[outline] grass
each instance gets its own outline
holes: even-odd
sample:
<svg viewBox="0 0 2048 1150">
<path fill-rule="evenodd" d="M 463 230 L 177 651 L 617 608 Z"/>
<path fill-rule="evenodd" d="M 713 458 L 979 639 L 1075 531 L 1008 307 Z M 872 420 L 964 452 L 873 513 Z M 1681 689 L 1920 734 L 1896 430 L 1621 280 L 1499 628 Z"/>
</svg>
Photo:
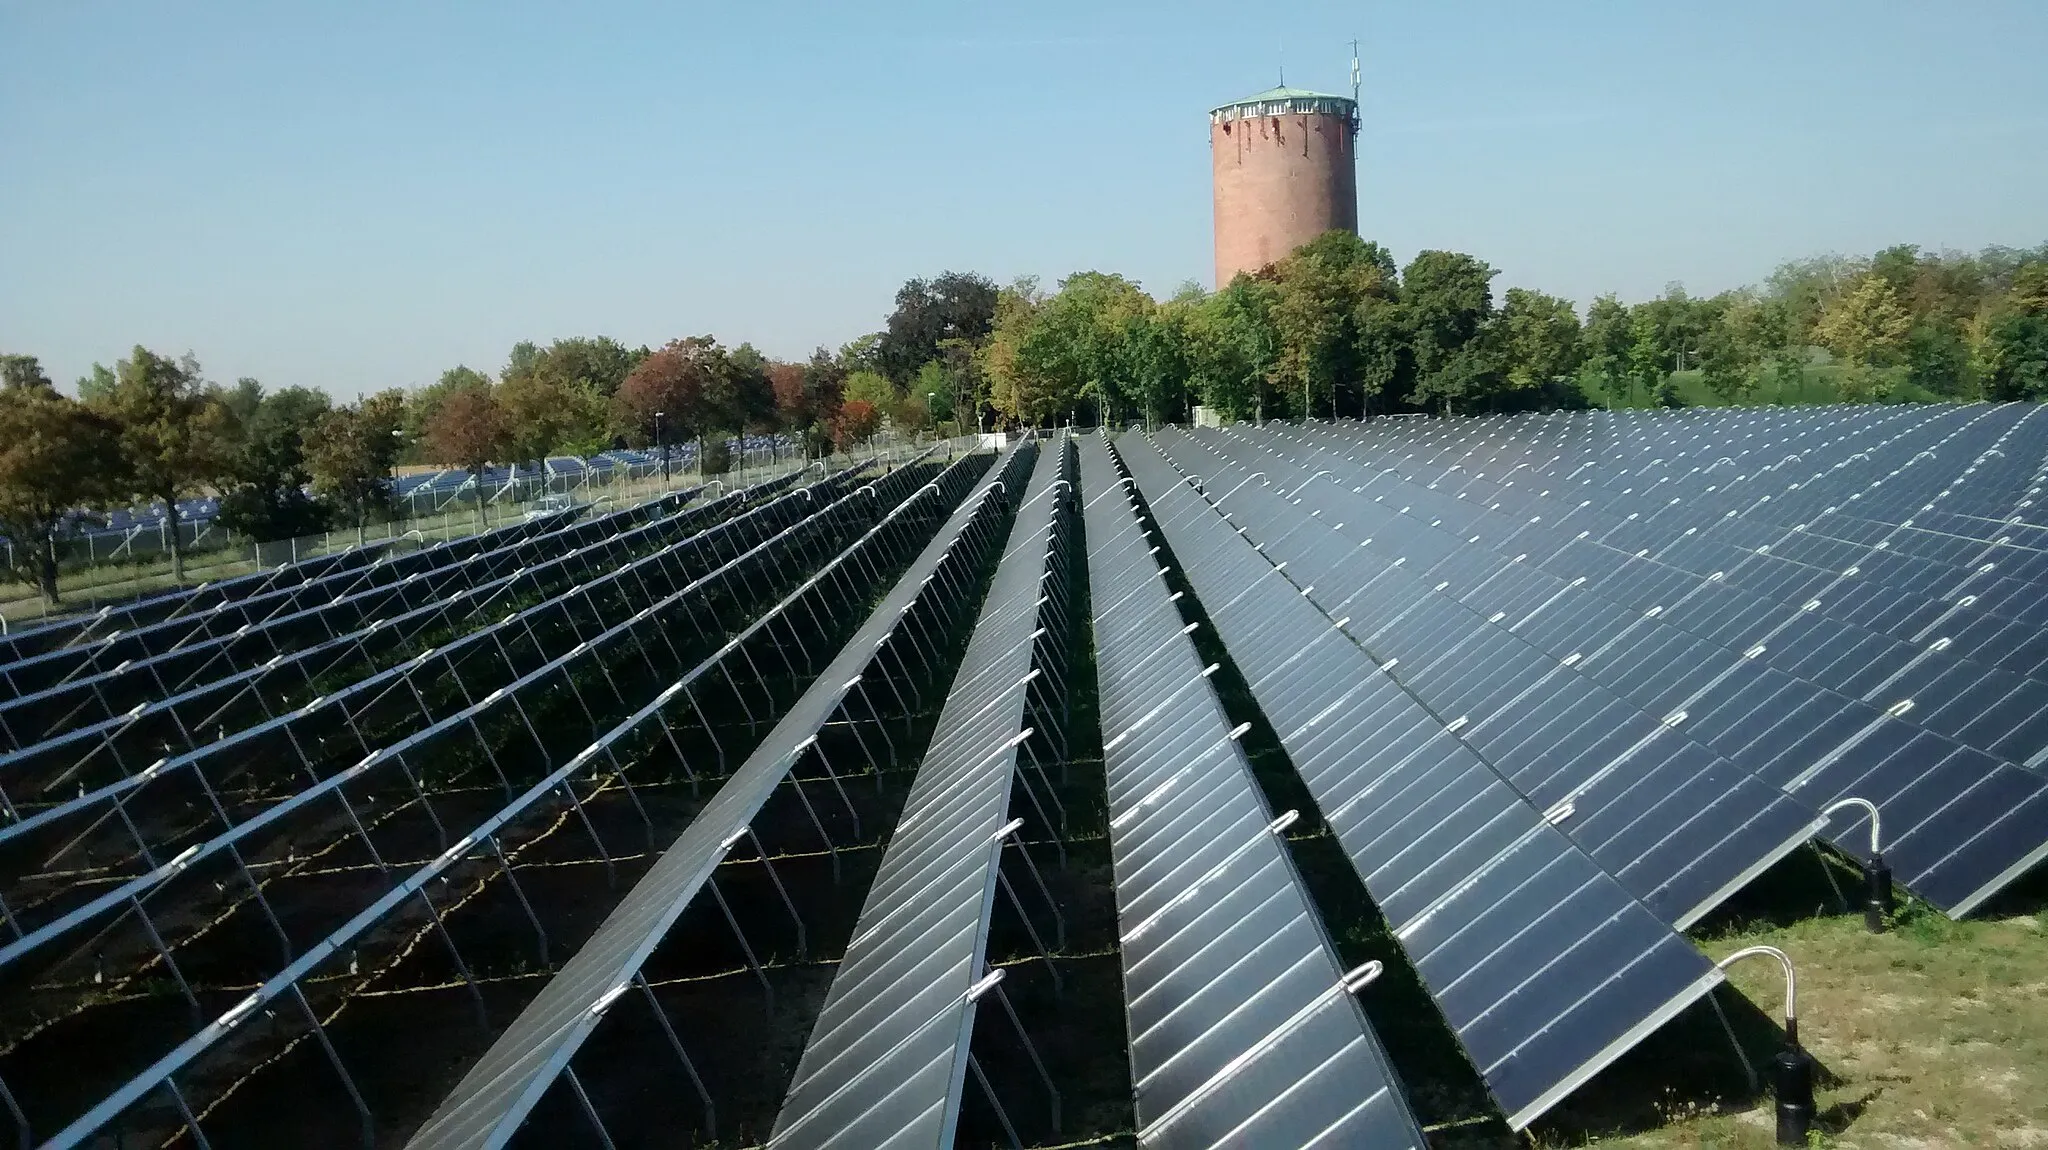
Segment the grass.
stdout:
<svg viewBox="0 0 2048 1150">
<path fill-rule="evenodd" d="M 1775 945 L 1791 955 L 1798 967 L 1802 1040 L 1826 1071 L 1816 1100 L 1821 1118 L 1816 1145 L 1843 1147 L 2048 1146 L 2048 910 L 1955 923 L 1930 910 L 1915 907 L 1890 934 L 1870 935 L 1858 915 L 1836 915 L 1722 933 L 1701 944 L 1716 957 L 1750 945 Z M 1537 1135 L 1537 1145 L 1639 1147 L 1765 1147 L 1774 1145 L 1772 1103 L 1766 1099 L 1667 1105 L 1660 1127 L 1620 1136 Z M 1776 1013 L 1782 992 L 1778 972 L 1766 962 L 1732 968 L 1731 983 L 1751 1002 Z"/>
</svg>

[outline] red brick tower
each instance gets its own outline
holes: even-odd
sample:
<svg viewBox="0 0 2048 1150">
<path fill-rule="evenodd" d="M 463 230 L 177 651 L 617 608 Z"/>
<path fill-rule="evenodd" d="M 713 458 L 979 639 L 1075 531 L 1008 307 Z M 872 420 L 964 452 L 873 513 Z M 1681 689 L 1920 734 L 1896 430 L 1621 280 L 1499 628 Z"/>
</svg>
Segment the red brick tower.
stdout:
<svg viewBox="0 0 2048 1150">
<path fill-rule="evenodd" d="M 1281 86 L 1211 110 L 1216 287 L 1224 287 L 1238 272 L 1254 272 L 1286 256 L 1295 248 L 1327 230 L 1357 228 L 1355 140 L 1359 125 L 1357 100 Z"/>
</svg>

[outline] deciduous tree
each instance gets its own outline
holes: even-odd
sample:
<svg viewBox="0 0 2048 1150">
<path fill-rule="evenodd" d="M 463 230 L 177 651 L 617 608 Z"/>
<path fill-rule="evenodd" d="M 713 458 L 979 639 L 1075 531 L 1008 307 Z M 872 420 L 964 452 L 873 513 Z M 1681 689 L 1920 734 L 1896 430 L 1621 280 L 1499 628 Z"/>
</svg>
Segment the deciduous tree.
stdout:
<svg viewBox="0 0 2048 1150">
<path fill-rule="evenodd" d="M 485 389 L 468 389 L 451 395 L 439 405 L 426 431 L 428 448 L 439 460 L 452 463 L 471 474 L 474 487 L 476 517 L 480 529 L 488 527 L 484 473 L 490 462 L 504 457 L 511 438 L 504 411 L 492 393 Z"/>
<path fill-rule="evenodd" d="M 240 422 L 239 442 L 228 465 L 230 485 L 222 497 L 220 518 L 224 524 L 264 542 L 292 538 L 325 530 L 330 519 L 326 509 L 304 491 L 311 478 L 306 460 L 305 437 L 332 406 L 328 397 L 318 390 L 292 386 L 263 396 L 258 384 L 256 406 Z"/>
<path fill-rule="evenodd" d="M 861 399 L 849 399 L 842 404 L 832 424 L 832 432 L 835 443 L 843 451 L 850 450 L 871 440 L 880 429 L 881 413 L 871 404 Z"/>
<path fill-rule="evenodd" d="M 1264 397 L 1278 368 L 1280 351 L 1278 331 L 1271 317 L 1279 292 L 1272 282 L 1241 273 L 1222 289 L 1206 298 L 1187 326 L 1191 382 L 1204 403 L 1229 419 L 1264 418 Z"/>
<path fill-rule="evenodd" d="M 1473 395 L 1491 376 L 1487 356 L 1467 349 L 1493 314 L 1490 281 L 1498 272 L 1471 255 L 1442 251 L 1421 251 L 1401 275 L 1403 314 L 1418 375 L 1409 401 L 1424 405 L 1435 403 L 1448 415 L 1454 402 Z"/>
<path fill-rule="evenodd" d="M 1581 326 L 1572 302 L 1531 289 L 1510 288 L 1506 293 L 1498 321 L 1506 364 L 1506 383 L 1514 390 L 1533 393 L 1575 375 L 1581 365 L 1584 349 Z"/>
<path fill-rule="evenodd" d="M 632 443 L 651 444 L 665 451 L 676 442 L 689 440 L 714 427 L 715 402 L 723 366 L 715 340 L 707 336 L 674 340 L 649 355 L 627 377 L 613 401 L 617 422 Z"/>
<path fill-rule="evenodd" d="M 125 492 L 117 429 L 105 416 L 58 393 L 33 357 L 9 356 L 4 361 L 4 381 L 0 381 L 0 533 L 9 541 L 8 563 L 15 576 L 36 586 L 45 604 L 59 604 L 58 543 L 76 510 Z"/>
<path fill-rule="evenodd" d="M 389 509 L 391 471 L 399 453 L 405 402 L 402 392 L 387 391 L 325 414 L 313 426 L 306 437 L 307 464 L 316 490 L 340 503 L 355 526 L 359 545 L 366 543 L 365 527 L 374 513 Z"/>
<path fill-rule="evenodd" d="M 947 340 L 960 339 L 976 342 L 986 338 L 994 325 L 998 293 L 997 284 L 981 275 L 948 271 L 930 280 L 912 279 L 897 292 L 894 308 L 875 348 L 876 368 L 901 385 L 908 385 L 922 365 L 939 357 L 941 347 Z"/>
<path fill-rule="evenodd" d="M 139 498 L 161 502 L 165 508 L 167 534 L 175 582 L 184 581 L 184 563 L 180 501 L 226 479 L 231 465 L 230 416 L 219 398 L 205 387 L 197 362 L 189 355 L 175 361 L 138 346 L 117 367 L 115 385 L 94 405 L 119 428 L 120 450 L 131 492 Z"/>
</svg>

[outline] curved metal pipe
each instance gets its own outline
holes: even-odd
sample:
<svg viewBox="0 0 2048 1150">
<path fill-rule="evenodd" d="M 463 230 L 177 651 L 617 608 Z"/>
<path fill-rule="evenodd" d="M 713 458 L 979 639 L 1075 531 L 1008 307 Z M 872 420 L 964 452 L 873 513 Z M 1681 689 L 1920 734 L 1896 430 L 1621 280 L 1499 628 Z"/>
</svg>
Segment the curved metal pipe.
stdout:
<svg viewBox="0 0 2048 1150">
<path fill-rule="evenodd" d="M 1323 476 L 1331 474 L 1331 470 L 1325 469 L 1315 473 L 1301 483 L 1291 492 L 1282 493 L 1288 496 L 1296 495 L 1310 483 Z"/>
<path fill-rule="evenodd" d="M 1764 945 L 1758 945 L 1741 949 L 1716 962 L 1716 969 L 1724 971 L 1734 963 L 1752 957 L 1767 956 L 1776 960 L 1783 970 L 1785 986 L 1784 1012 L 1785 1028 L 1788 1044 L 1798 1045 L 1797 1025 L 1796 971 L 1792 962 L 1785 952 L 1775 947 Z"/>
<path fill-rule="evenodd" d="M 1215 501 L 1219 504 L 1254 479 L 1262 479 L 1266 474 L 1262 471 L 1253 473 Z"/>
<path fill-rule="evenodd" d="M 1859 807 L 1868 812 L 1870 826 L 1870 855 L 1875 859 L 1882 855 L 1879 809 L 1869 800 L 1852 796 L 1838 801 L 1825 808 L 1821 813 L 1825 817 L 1831 818 L 1837 812 L 1847 808 Z"/>
</svg>

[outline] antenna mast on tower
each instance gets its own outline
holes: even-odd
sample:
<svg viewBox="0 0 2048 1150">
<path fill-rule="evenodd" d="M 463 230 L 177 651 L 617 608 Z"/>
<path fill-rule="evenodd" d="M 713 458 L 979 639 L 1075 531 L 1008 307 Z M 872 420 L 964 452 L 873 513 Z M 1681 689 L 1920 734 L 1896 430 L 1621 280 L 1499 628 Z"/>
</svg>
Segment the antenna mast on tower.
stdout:
<svg viewBox="0 0 2048 1150">
<path fill-rule="evenodd" d="M 1362 118 L 1359 101 L 1361 88 L 1361 73 L 1358 52 L 1359 41 L 1354 38 L 1351 42 L 1352 53 L 1351 70 L 1351 79 L 1353 91 L 1352 133 L 1356 135 L 1360 129 Z"/>
</svg>

